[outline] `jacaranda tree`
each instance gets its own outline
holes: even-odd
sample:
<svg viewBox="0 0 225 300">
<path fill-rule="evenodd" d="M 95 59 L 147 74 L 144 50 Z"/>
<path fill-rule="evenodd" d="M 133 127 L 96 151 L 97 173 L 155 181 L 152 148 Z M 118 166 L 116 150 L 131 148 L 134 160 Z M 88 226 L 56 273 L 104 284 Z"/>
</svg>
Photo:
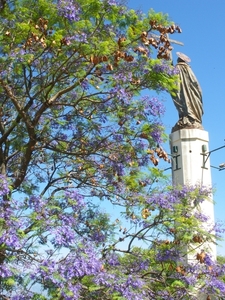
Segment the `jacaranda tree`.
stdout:
<svg viewBox="0 0 225 300">
<path fill-rule="evenodd" d="M 1 0 L 0 8 L 0 202 L 0 299 L 141 299 L 195 299 L 198 288 L 210 299 L 211 294 L 223 298 L 225 294 L 225 285 L 223 281 L 224 267 L 211 260 L 210 255 L 199 250 L 193 264 L 185 262 L 184 244 L 196 249 L 205 242 L 213 239 L 212 232 L 219 234 L 220 226 L 204 231 L 199 225 L 208 218 L 198 211 L 198 204 L 206 199 L 211 191 L 203 187 L 176 187 L 156 184 L 164 176 L 156 167 L 160 159 L 170 161 L 161 146 L 164 136 L 160 117 L 163 112 L 163 105 L 150 92 L 167 91 L 171 93 L 176 89 L 177 73 L 168 61 L 172 49 L 167 35 L 182 31 L 164 15 L 151 12 L 146 16 L 132 10 L 115 0 Z M 117 207 L 118 218 L 110 216 L 112 207 Z"/>
</svg>

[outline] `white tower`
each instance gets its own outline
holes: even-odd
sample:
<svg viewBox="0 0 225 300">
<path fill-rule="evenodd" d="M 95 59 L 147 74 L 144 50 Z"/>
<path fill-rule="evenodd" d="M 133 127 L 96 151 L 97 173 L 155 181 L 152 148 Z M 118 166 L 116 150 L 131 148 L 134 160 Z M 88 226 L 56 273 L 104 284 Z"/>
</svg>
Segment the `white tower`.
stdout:
<svg viewBox="0 0 225 300">
<path fill-rule="evenodd" d="M 179 119 L 173 128 L 170 137 L 170 142 L 173 159 L 172 171 L 173 179 L 173 183 L 178 185 L 188 185 L 212 188 L 208 141 L 209 141 L 208 132 L 204 131 L 202 125 L 203 105 L 201 88 L 189 64 L 191 59 L 183 53 L 177 52 L 178 58 L 176 66 L 179 75 L 179 79 L 177 83 L 177 91 L 171 94 L 174 103 L 179 115 Z M 184 245 L 182 251 L 186 259 L 187 263 L 195 263 L 200 250 L 205 252 L 211 256 L 213 260 L 216 260 L 216 244 L 211 240 L 200 244 L 199 250 L 191 245 Z M 199 207 L 193 208 L 200 210 L 200 212 L 208 217 L 207 221 L 201 224 L 202 228 L 207 231 L 213 228 L 214 224 L 214 207 L 212 195 L 209 200 L 206 200 L 199 205 Z M 206 299 L 206 295 L 205 295 L 199 291 L 197 285 L 195 295 L 200 300 Z"/>
<path fill-rule="evenodd" d="M 197 185 L 211 188 L 212 186 L 210 163 L 209 155 L 207 153 L 209 150 L 208 143 L 209 139 L 208 136 L 208 132 L 200 129 L 193 129 L 189 128 L 187 129 L 181 129 L 174 132 L 170 135 L 170 139 L 171 151 L 173 158 L 172 170 L 173 182 L 176 185 Z M 214 205 L 212 197 L 211 199 L 204 201 L 200 206 L 201 212 L 209 217 L 209 221 L 201 225 L 206 229 L 212 228 L 214 221 Z M 199 249 L 204 250 L 203 248 L 207 249 L 207 253 L 211 255 L 214 260 L 216 260 L 216 244 L 212 242 L 204 245 Z M 189 256 L 187 253 L 187 260 L 194 258 L 193 253 Z"/>
</svg>

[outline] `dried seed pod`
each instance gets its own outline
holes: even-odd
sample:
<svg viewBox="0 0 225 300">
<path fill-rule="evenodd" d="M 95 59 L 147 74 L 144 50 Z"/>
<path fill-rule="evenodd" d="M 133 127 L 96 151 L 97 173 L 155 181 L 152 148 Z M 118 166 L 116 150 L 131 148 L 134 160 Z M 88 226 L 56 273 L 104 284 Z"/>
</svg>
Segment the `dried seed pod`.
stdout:
<svg viewBox="0 0 225 300">
<path fill-rule="evenodd" d="M 121 37 L 119 38 L 117 44 L 118 42 L 119 47 L 121 47 L 122 43 L 126 41 L 126 38 L 125 37 Z"/>
<path fill-rule="evenodd" d="M 146 133 L 142 133 L 138 136 L 145 139 L 148 139 L 148 134 Z"/>
<path fill-rule="evenodd" d="M 145 30 L 143 33 L 142 31 L 141 37 L 147 37 L 147 32 Z"/>
<path fill-rule="evenodd" d="M 143 219 L 147 219 L 151 214 L 147 208 L 146 208 L 142 210 L 142 217 Z"/>
<path fill-rule="evenodd" d="M 177 24 L 176 29 L 178 32 L 179 33 L 183 32 L 182 31 L 181 29 Z"/>
<path fill-rule="evenodd" d="M 108 61 L 108 58 L 105 54 L 102 58 L 103 61 Z"/>
<path fill-rule="evenodd" d="M 204 251 L 200 252 L 202 253 L 197 253 L 196 258 L 201 264 L 204 263 L 205 257 L 206 256 Z"/>
<path fill-rule="evenodd" d="M 99 58 L 96 56 L 93 57 L 93 62 L 95 65 L 99 63 Z"/>
</svg>

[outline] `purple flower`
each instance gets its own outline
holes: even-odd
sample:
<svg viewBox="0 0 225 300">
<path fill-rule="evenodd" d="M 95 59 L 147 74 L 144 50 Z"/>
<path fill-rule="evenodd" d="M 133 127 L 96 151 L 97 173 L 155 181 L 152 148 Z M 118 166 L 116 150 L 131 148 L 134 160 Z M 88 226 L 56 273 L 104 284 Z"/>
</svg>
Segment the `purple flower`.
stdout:
<svg viewBox="0 0 225 300">
<path fill-rule="evenodd" d="M 210 217 L 200 212 L 195 212 L 194 215 L 196 218 L 202 222 L 205 222 L 209 221 L 210 218 L 208 218 Z"/>
<path fill-rule="evenodd" d="M 88 42 L 87 39 L 87 34 L 83 32 L 79 33 L 78 35 L 78 33 L 68 38 L 68 41 L 75 41 L 83 43 L 87 43 Z"/>
<path fill-rule="evenodd" d="M 32 209 L 37 212 L 40 212 L 46 203 L 45 202 L 45 201 L 38 196 L 33 195 L 31 196 L 30 197 L 28 201 L 29 207 L 31 209 Z"/>
<path fill-rule="evenodd" d="M 107 263 L 111 266 L 116 266 L 120 265 L 119 258 L 119 256 L 117 254 L 113 253 L 111 253 L 107 258 Z"/>
<path fill-rule="evenodd" d="M 19 238 L 15 230 L 15 228 L 11 228 L 7 230 L 2 232 L 1 235 L 0 240 L 0 244 L 4 244 L 8 247 L 18 248 L 21 247 L 20 239 Z"/>
<path fill-rule="evenodd" d="M 118 1 L 114 0 L 107 0 L 106 2 L 111 6 L 115 5 L 116 7 L 118 5 Z"/>
<path fill-rule="evenodd" d="M 64 17 L 68 19 L 70 21 L 79 21 L 80 17 L 81 10 L 78 4 L 73 0 L 59 0 L 58 3 L 58 11 L 59 15 Z"/>
<path fill-rule="evenodd" d="M 177 75 L 179 72 L 179 70 L 175 67 L 174 67 L 163 61 L 162 61 L 159 63 L 154 65 L 153 67 L 153 71 L 157 73 L 165 73 L 165 74 L 173 76 L 173 75 Z"/>
<path fill-rule="evenodd" d="M 94 282 L 97 284 L 106 286 L 108 288 L 113 292 L 114 291 L 118 292 L 126 299 L 139 300 L 143 300 L 144 298 L 145 293 L 140 290 L 144 283 L 141 279 L 130 275 L 126 277 L 127 276 L 121 276 L 114 274 L 110 274 L 105 272 L 101 272 L 94 278 Z"/>
<path fill-rule="evenodd" d="M 128 73 L 119 72 L 121 73 L 119 73 L 114 76 L 114 80 L 118 83 L 124 83 L 132 81 L 132 73 L 128 72 Z"/>
<path fill-rule="evenodd" d="M 71 205 L 73 209 L 77 210 L 81 208 L 85 207 L 84 197 L 75 190 L 68 190 L 66 191 L 65 192 L 65 196 L 67 203 Z"/>
<path fill-rule="evenodd" d="M 7 179 L 4 175 L 0 174 L 0 196 L 2 196 L 7 195 L 10 191 L 8 184 L 8 180 Z"/>
<path fill-rule="evenodd" d="M 154 142 L 158 144 L 162 143 L 162 134 L 163 128 L 158 124 L 159 125 L 155 124 L 152 129 L 151 132 L 151 137 L 153 138 Z"/>
<path fill-rule="evenodd" d="M 176 261 L 179 257 L 180 256 L 178 251 L 174 249 L 169 249 L 171 250 L 167 249 L 169 250 L 161 251 L 161 252 L 157 254 L 157 260 L 160 261 Z"/>
<path fill-rule="evenodd" d="M 89 83 L 87 78 L 83 80 L 80 84 L 81 86 L 84 90 L 88 90 L 89 88 Z"/>
<path fill-rule="evenodd" d="M 51 229 L 51 234 L 55 237 L 52 239 L 52 243 L 55 247 L 60 246 L 58 247 L 65 246 L 69 246 L 75 243 L 76 241 L 76 236 L 74 230 L 71 230 L 71 226 L 66 226 L 64 225 L 52 230 Z"/>
<path fill-rule="evenodd" d="M 225 283 L 222 281 L 214 277 L 212 278 L 209 279 L 211 280 L 207 280 L 206 283 L 207 290 L 209 290 L 213 293 L 217 293 L 219 289 L 219 292 L 223 295 L 225 295 Z"/>
<path fill-rule="evenodd" d="M 31 292 L 26 292 L 26 294 L 25 296 L 23 292 L 20 293 L 16 293 L 18 294 L 16 295 L 11 296 L 10 300 L 29 300 L 33 298 L 33 293 Z"/>
<path fill-rule="evenodd" d="M 96 232 L 92 232 L 90 236 L 90 238 L 94 241 L 98 243 L 105 242 L 107 238 L 105 234 L 100 231 L 94 231 Z"/>
<path fill-rule="evenodd" d="M 121 101 L 126 104 L 128 104 L 131 99 L 132 95 L 126 90 L 126 88 L 119 85 L 115 87 L 110 90 L 110 92 L 113 96 L 118 98 Z"/>
<path fill-rule="evenodd" d="M 12 272 L 10 271 L 9 267 L 4 264 L 1 264 L 0 267 L 0 278 L 6 278 L 12 276 Z"/>
<path fill-rule="evenodd" d="M 155 97 L 152 97 L 152 98 L 147 101 L 146 100 L 146 105 L 148 105 L 150 113 L 153 116 L 158 116 L 162 115 L 165 111 L 165 109 L 161 102 Z"/>
<path fill-rule="evenodd" d="M 66 292 L 62 291 L 61 295 L 65 298 L 62 299 L 68 300 L 72 300 L 81 298 L 80 297 L 80 292 L 82 288 L 81 284 L 77 283 L 78 284 L 73 284 L 69 282 L 68 285 L 68 290 L 74 295 L 70 296 Z"/>
<path fill-rule="evenodd" d="M 62 259 L 58 262 L 50 259 L 46 259 L 41 263 L 39 265 L 36 270 L 32 271 L 31 277 L 32 279 L 39 278 L 43 278 L 43 280 L 47 280 L 52 282 L 58 287 L 66 287 L 70 286 L 70 291 L 74 292 L 77 291 L 75 286 L 72 279 L 77 278 L 81 278 L 84 276 L 95 275 L 101 272 L 102 264 L 101 260 L 99 259 L 98 254 L 93 247 L 89 244 L 83 241 L 83 245 L 78 246 L 72 251 Z M 73 291 L 73 287 L 75 290 Z"/>
<path fill-rule="evenodd" d="M 197 200 L 202 202 L 210 193 L 210 188 L 208 191 L 208 195 L 206 190 L 205 190 L 203 195 L 202 192 L 198 186 L 184 186 L 180 187 L 174 186 L 173 189 L 166 191 L 156 193 L 151 195 L 151 196 L 148 200 L 147 198 L 147 203 L 155 205 L 165 209 L 174 209 L 174 205 L 177 204 L 181 203 L 186 204 L 190 204 L 191 208 L 191 204 Z M 204 218 L 205 216 L 197 212 L 196 213 L 196 217 Z"/>
<path fill-rule="evenodd" d="M 204 263 L 208 266 L 210 266 L 214 265 L 214 263 L 211 257 L 209 256 L 211 255 L 206 254 L 204 259 Z"/>
</svg>

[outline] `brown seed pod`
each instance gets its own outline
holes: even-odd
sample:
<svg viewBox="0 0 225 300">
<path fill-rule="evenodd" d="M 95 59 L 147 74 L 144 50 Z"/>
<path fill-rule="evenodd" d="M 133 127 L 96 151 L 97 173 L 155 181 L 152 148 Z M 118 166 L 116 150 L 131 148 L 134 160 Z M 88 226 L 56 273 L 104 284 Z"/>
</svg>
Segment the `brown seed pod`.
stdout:
<svg viewBox="0 0 225 300">
<path fill-rule="evenodd" d="M 148 134 L 146 133 L 142 133 L 138 136 L 145 139 L 148 139 Z"/>
<path fill-rule="evenodd" d="M 95 65 L 99 63 L 99 58 L 96 56 L 93 57 L 93 62 Z"/>
<path fill-rule="evenodd" d="M 147 37 L 147 32 L 145 30 L 143 33 L 142 31 L 141 37 L 144 38 L 142 37 Z"/>
<path fill-rule="evenodd" d="M 182 31 L 181 29 L 177 24 L 176 29 L 178 32 L 179 33 L 183 32 Z"/>
<path fill-rule="evenodd" d="M 143 209 L 142 212 L 142 217 L 143 219 L 147 219 L 151 214 L 148 209 Z"/>
<path fill-rule="evenodd" d="M 102 58 L 103 61 L 108 61 L 108 58 L 105 54 Z"/>
<path fill-rule="evenodd" d="M 201 264 L 204 263 L 205 257 L 206 256 L 204 251 L 200 252 L 202 253 L 197 253 L 196 258 Z"/>
</svg>

